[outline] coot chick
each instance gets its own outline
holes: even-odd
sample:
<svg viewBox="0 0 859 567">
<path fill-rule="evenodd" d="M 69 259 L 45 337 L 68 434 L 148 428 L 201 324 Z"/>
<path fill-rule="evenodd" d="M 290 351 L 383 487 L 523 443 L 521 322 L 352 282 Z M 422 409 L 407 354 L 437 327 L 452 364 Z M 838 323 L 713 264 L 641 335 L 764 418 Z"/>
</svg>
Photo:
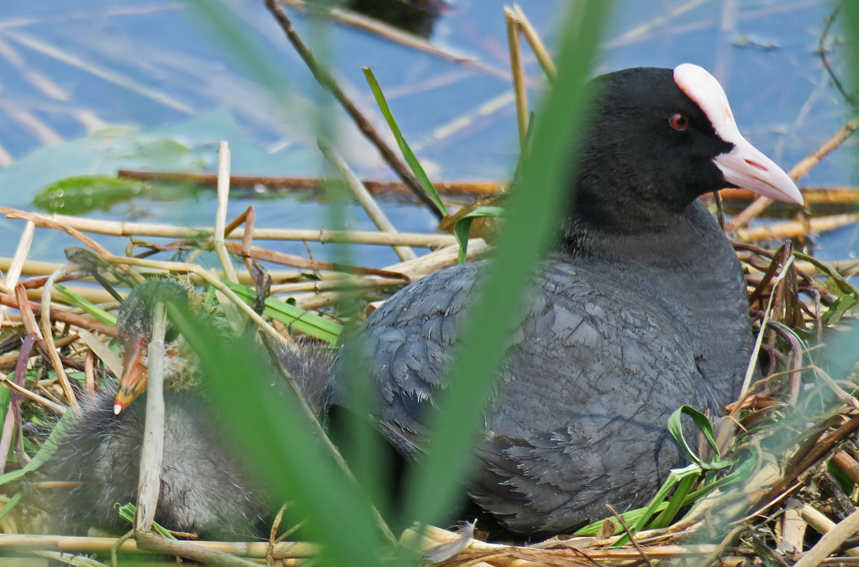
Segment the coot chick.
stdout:
<svg viewBox="0 0 859 567">
<path fill-rule="evenodd" d="M 204 384 L 200 384 L 194 356 L 182 338 L 169 330 L 165 364 L 165 433 L 161 485 L 155 521 L 171 530 L 197 534 L 205 539 L 245 540 L 263 535 L 270 509 L 258 486 L 224 438 L 221 424 L 212 408 Z M 145 420 L 145 400 L 118 404 L 115 389 L 107 388 L 90 399 L 82 400 L 82 407 L 62 438 L 58 449 L 47 464 L 48 474 L 52 478 L 80 483 L 59 499 L 57 515 L 60 530 L 72 533 L 85 533 L 90 527 L 122 534 L 130 529 L 114 508 L 114 503 L 136 503 L 139 477 L 139 464 Z M 147 354 L 155 302 L 170 297 L 198 310 L 200 300 L 191 289 L 171 280 L 146 283 L 137 287 L 121 306 L 117 323 L 119 342 L 125 353 L 123 383 L 145 386 Z"/>
<path fill-rule="evenodd" d="M 562 533 L 607 516 L 606 502 L 622 509 L 642 506 L 652 497 L 668 469 L 682 464 L 682 456 L 665 430 L 669 415 L 684 404 L 718 415 L 734 397 L 749 360 L 752 341 L 745 284 L 738 261 L 726 237 L 697 197 L 724 187 L 742 187 L 779 200 L 802 205 L 802 197 L 787 174 L 741 137 L 721 86 L 705 69 L 687 63 L 674 69 L 635 68 L 596 78 L 600 100 L 583 144 L 556 250 L 539 265 L 524 312 L 509 340 L 495 395 L 485 417 L 485 436 L 476 451 L 482 466 L 468 489 L 473 502 L 512 534 L 530 536 Z M 406 458 L 415 456 L 424 439 L 427 416 L 445 382 L 484 267 L 481 263 L 444 269 L 403 289 L 372 314 L 335 360 L 328 390 L 332 403 L 349 407 L 343 387 L 349 361 L 364 360 L 377 395 L 379 428 Z"/>
</svg>

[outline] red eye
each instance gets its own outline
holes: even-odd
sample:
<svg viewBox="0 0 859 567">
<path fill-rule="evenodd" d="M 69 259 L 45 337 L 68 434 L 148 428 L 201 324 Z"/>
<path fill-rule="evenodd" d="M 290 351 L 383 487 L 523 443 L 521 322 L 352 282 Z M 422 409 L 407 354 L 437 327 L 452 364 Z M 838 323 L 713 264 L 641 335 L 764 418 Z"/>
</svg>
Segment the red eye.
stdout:
<svg viewBox="0 0 859 567">
<path fill-rule="evenodd" d="M 672 128 L 678 131 L 683 131 L 687 129 L 690 123 L 689 119 L 685 114 L 677 113 L 672 116 L 669 121 Z"/>
</svg>

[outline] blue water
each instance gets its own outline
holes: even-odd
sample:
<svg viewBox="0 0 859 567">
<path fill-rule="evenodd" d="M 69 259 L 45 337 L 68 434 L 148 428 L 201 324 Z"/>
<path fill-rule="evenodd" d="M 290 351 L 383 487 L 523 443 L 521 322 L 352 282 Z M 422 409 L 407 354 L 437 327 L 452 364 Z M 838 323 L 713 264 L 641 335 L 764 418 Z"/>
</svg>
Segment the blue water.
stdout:
<svg viewBox="0 0 859 567">
<path fill-rule="evenodd" d="M 0 173 L 0 205 L 31 209 L 32 195 L 59 178 L 96 173 L 111 175 L 119 168 L 214 170 L 217 140 L 228 139 L 233 149 L 233 173 L 316 177 L 324 170 L 314 141 L 320 115 L 333 119 L 340 149 L 360 177 L 380 179 L 394 178 L 339 108 L 325 98 L 261 2 L 234 1 L 224 4 L 267 66 L 258 71 L 232 51 L 193 9 L 171 2 L 93 1 L 87 2 L 6 0 L 0 10 L 0 146 L 11 161 Z M 702 1 L 682 14 L 671 15 L 689 0 L 653 2 L 617 1 L 596 72 L 641 65 L 672 67 L 684 61 L 706 66 L 723 82 L 742 130 L 753 143 L 788 169 L 818 146 L 850 118 L 847 106 L 831 84 L 815 51 L 830 4 L 821 0 L 794 1 L 779 0 Z M 434 180 L 507 180 L 518 151 L 513 103 L 508 101 L 485 115 L 477 110 L 511 91 L 509 80 L 395 44 L 365 32 L 337 25 L 319 26 L 289 8 L 299 33 L 320 52 L 327 47 L 342 86 L 379 129 L 385 129 L 360 67 L 372 67 L 405 134 Z M 459 0 L 435 23 L 432 40 L 437 46 L 507 72 L 506 32 L 501 4 L 492 0 Z M 98 218 L 209 225 L 214 217 L 214 196 L 205 193 L 194 199 L 161 202 L 139 199 L 88 215 Z M 317 228 L 328 223 L 325 209 L 303 197 L 286 196 L 262 201 L 243 198 L 231 202 L 231 216 L 256 203 L 259 227 Z M 813 170 L 800 184 L 837 186 L 857 184 L 853 142 L 849 142 Z M 522 7 L 551 49 L 566 1 L 522 2 Z M 419 207 L 396 201 L 382 202 L 396 227 L 403 231 L 432 231 L 435 219 Z M 818 252 L 826 259 L 852 255 L 854 227 L 818 238 Z M 32 258 L 59 260 L 69 238 L 48 231 L 38 231 Z M 0 220 L 0 255 L 11 255 L 23 222 Z M 380 266 L 397 262 L 391 250 L 381 247 L 365 247 L 355 261 Z M 288 95 L 275 99 L 257 84 L 259 72 L 288 86 Z M 541 70 L 526 49 L 527 70 L 534 86 L 529 93 L 533 106 L 540 96 Z M 354 228 L 373 230 L 358 206 L 351 209 Z M 838 72 L 845 73 L 842 49 L 837 43 L 829 55 Z M 157 151 L 164 139 L 184 145 L 182 153 Z M 465 118 L 474 120 L 442 138 L 435 134 Z M 284 244 L 277 249 L 306 255 L 304 244 Z M 117 238 L 104 240 L 117 253 L 126 245 Z M 313 245 L 314 257 L 325 260 L 328 249 Z"/>
</svg>

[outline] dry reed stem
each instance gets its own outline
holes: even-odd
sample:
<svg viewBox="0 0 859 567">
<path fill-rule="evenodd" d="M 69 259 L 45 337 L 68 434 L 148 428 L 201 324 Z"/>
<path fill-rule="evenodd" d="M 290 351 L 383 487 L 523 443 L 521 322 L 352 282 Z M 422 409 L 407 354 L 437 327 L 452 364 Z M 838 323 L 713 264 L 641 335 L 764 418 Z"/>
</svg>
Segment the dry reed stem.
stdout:
<svg viewBox="0 0 859 567">
<path fill-rule="evenodd" d="M 88 247 L 97 253 L 103 255 L 109 254 L 107 250 L 99 244 L 66 222 L 61 223 L 51 219 L 43 215 L 4 207 L 0 207 L 0 214 L 5 214 L 9 218 L 19 218 L 34 222 L 35 224 L 56 230 L 62 230 Z M 132 270 L 120 266 L 126 273 L 140 283 L 144 281 L 142 277 Z"/>
<path fill-rule="evenodd" d="M 323 190 L 324 180 L 317 178 L 274 176 L 231 175 L 230 180 L 231 187 L 254 188 L 260 186 L 280 190 L 293 190 L 298 191 Z M 118 170 L 117 178 L 136 179 L 146 181 L 172 183 L 193 183 L 197 185 L 213 187 L 217 187 L 217 176 L 213 174 L 197 173 L 143 171 L 134 170 Z M 819 187 L 813 186 L 803 186 L 801 191 L 807 205 L 852 205 L 859 204 L 859 188 L 846 186 Z M 509 183 L 498 181 L 471 182 L 467 181 L 433 182 L 436 191 L 441 195 L 494 196 L 507 190 Z M 361 182 L 372 195 L 410 195 L 402 182 L 388 181 L 362 180 Z M 723 199 L 730 201 L 754 201 L 759 195 L 745 189 L 726 188 L 719 191 Z M 706 202 L 712 201 L 712 193 L 700 197 Z M 505 95 L 510 97 L 514 96 L 512 92 Z M 412 146 L 419 147 L 420 142 Z M 457 123 L 462 119 L 456 118 Z"/>
<path fill-rule="evenodd" d="M 802 160 L 787 173 L 795 181 L 805 175 L 827 155 L 837 148 L 859 128 L 859 118 L 854 118 L 840 128 L 837 132 L 814 151 Z M 739 214 L 726 226 L 726 230 L 733 231 L 747 224 L 774 201 L 766 197 L 758 197 L 749 207 Z"/>
<path fill-rule="evenodd" d="M 76 410 L 80 408 L 70 382 L 66 374 L 56 346 L 54 342 L 53 333 L 53 328 L 50 315 L 51 309 L 43 310 L 40 321 L 43 337 L 44 345 L 52 365 L 57 375 L 63 392 L 72 408 Z M 55 280 L 60 278 L 68 272 L 73 270 L 71 266 L 65 266 L 52 274 L 48 279 L 42 291 L 41 304 L 51 306 L 51 292 Z"/>
<path fill-rule="evenodd" d="M 320 271 L 332 271 L 338 273 L 345 272 L 358 275 L 375 276 L 407 280 L 406 276 L 389 270 L 339 264 L 331 262 L 305 259 L 299 256 L 277 252 L 252 246 L 246 250 L 242 250 L 243 245 L 233 242 L 225 243 L 226 249 L 235 254 L 244 254 L 251 258 L 277 264 L 290 266 L 305 270 Z"/>
<path fill-rule="evenodd" d="M 22 395 L 13 392 L 9 397 L 0 444 L 0 455 L 9 455 L 13 434 L 21 426 L 21 409 Z M 18 358 L 16 362 L 13 383 L 21 387 L 25 384 L 27 365 L 30 355 L 36 343 L 37 338 L 36 334 L 27 334 L 22 341 L 18 354 Z M 5 474 L 7 462 L 5 458 L 0 464 L 0 475 Z"/>
<path fill-rule="evenodd" d="M 763 338 L 767 330 L 767 323 L 772 313 L 773 301 L 776 294 L 770 294 L 767 306 L 764 312 L 764 317 L 754 344 L 745 376 L 740 391 L 740 399 L 745 398 L 749 391 L 751 380 L 755 370 Z M 794 256 L 790 255 L 785 264 L 781 267 L 779 272 L 772 284 L 773 288 L 786 277 L 794 260 Z M 730 417 L 735 420 L 742 404 L 737 404 Z"/>
<path fill-rule="evenodd" d="M 218 167 L 217 206 L 215 220 L 215 229 L 213 235 L 213 245 L 227 280 L 234 283 L 238 282 L 237 276 L 230 257 L 224 245 L 227 210 L 229 200 L 230 158 L 230 150 L 226 141 L 220 141 L 218 155 Z"/>
<path fill-rule="evenodd" d="M 413 260 L 387 267 L 387 271 L 395 271 L 407 276 L 412 282 L 442 268 L 456 265 L 459 251 L 459 246 L 451 246 Z M 318 309 L 335 303 L 343 298 L 343 294 L 325 291 L 319 293 L 301 294 L 292 296 L 297 306 L 305 310 Z M 466 261 L 472 261 L 481 258 L 488 252 L 489 246 L 481 239 L 470 239 L 469 243 Z"/>
<path fill-rule="evenodd" d="M 67 411 L 67 408 L 43 397 L 27 389 L 17 385 L 6 376 L 0 374 L 0 384 L 10 389 L 19 393 L 35 402 L 43 405 L 47 408 L 61 415 Z"/>
<path fill-rule="evenodd" d="M 57 214 L 47 215 L 0 207 L 0 214 L 5 214 L 10 218 L 21 218 L 34 221 L 37 225 L 54 229 L 71 230 L 116 236 L 137 236 L 179 238 L 197 238 L 211 235 L 215 230 L 211 227 L 181 227 L 166 225 L 118 222 L 86 219 Z M 255 229 L 253 235 L 255 240 L 278 240 L 381 245 L 387 246 L 398 245 L 434 248 L 456 244 L 455 236 L 449 235 L 409 233 L 390 234 L 375 232 L 330 231 L 323 228 L 318 230 Z M 230 239 L 241 240 L 244 236 L 244 229 L 237 229 L 230 234 Z"/>
<path fill-rule="evenodd" d="M 800 515 L 805 522 L 821 535 L 825 535 L 835 528 L 836 523 L 831 520 L 815 508 L 809 504 L 805 503 L 799 507 L 799 511 Z M 846 550 L 845 553 L 850 556 L 859 557 L 859 548 L 854 547 Z"/>
<path fill-rule="evenodd" d="M 324 189 L 324 180 L 319 178 L 271 176 L 230 175 L 230 187 L 254 188 L 260 186 L 270 188 L 303 191 Z M 134 170 L 118 170 L 117 177 L 121 178 L 170 183 L 193 183 L 197 185 L 217 187 L 217 176 L 212 174 L 198 173 L 142 171 Z M 434 182 L 433 187 L 441 194 L 483 196 L 493 195 L 506 189 L 509 183 L 493 181 L 476 182 L 457 181 L 453 182 Z M 372 195 L 407 195 L 411 194 L 402 182 L 392 181 L 360 180 Z"/>
<path fill-rule="evenodd" d="M 23 273 L 29 276 L 46 276 L 65 264 L 54 262 L 28 261 L 24 264 Z M 99 290 L 69 286 L 71 290 L 96 303 L 108 303 L 114 300 L 113 296 L 106 292 Z M 268 272 L 275 282 L 279 282 L 300 280 L 303 276 L 300 270 L 274 270 Z M 315 276 L 322 280 L 342 279 L 344 275 L 339 273 L 315 270 Z M 244 285 L 253 285 L 256 281 L 250 276 L 243 273 L 238 273 L 239 282 Z M 27 290 L 28 296 L 33 293 L 32 299 L 38 299 L 41 293 L 30 289 L 31 280 L 24 280 L 24 284 Z M 0 258 L 0 271 L 10 262 L 10 258 Z M 191 282 L 195 285 L 200 285 L 202 280 L 193 275 Z M 94 281 L 92 277 L 81 278 L 81 281 Z M 148 274 L 149 270 L 143 269 L 139 273 Z M 226 246 L 230 247 L 234 243 L 228 242 Z M 220 271 L 215 271 L 216 274 L 222 275 Z"/>
<path fill-rule="evenodd" d="M 859 429 L 859 416 L 855 416 L 842 424 L 832 433 L 818 438 L 807 454 L 803 455 L 799 462 L 789 463 L 787 469 L 784 474 L 760 501 L 766 505 L 781 494 L 800 476 L 809 470 L 813 465 L 821 460 L 836 445 Z"/>
<path fill-rule="evenodd" d="M 322 153 L 339 174 L 349 189 L 375 225 L 381 232 L 392 233 L 397 233 L 397 231 L 370 194 L 350 168 L 343 158 L 333 146 L 323 140 L 319 140 L 318 145 Z M 402 262 L 417 258 L 414 251 L 410 247 L 394 246 L 393 249 Z"/>
<path fill-rule="evenodd" d="M 814 218 L 804 221 L 793 221 L 778 223 L 747 229 L 738 229 L 736 233 L 739 240 L 743 242 L 754 242 L 768 240 L 778 240 L 805 236 L 812 233 L 832 231 L 856 222 L 859 218 L 859 214 L 842 214 L 830 216 Z"/>
<path fill-rule="evenodd" d="M 517 546 L 489 543 L 471 539 L 462 553 L 459 561 L 455 559 L 446 562 L 447 565 L 467 565 L 472 560 L 484 561 L 493 565 L 508 567 L 532 567 L 570 565 L 593 564 L 594 561 L 605 561 L 613 564 L 633 560 L 641 560 L 641 555 L 634 547 L 612 548 L 592 546 L 568 547 L 563 540 L 559 540 L 551 547 L 543 547 L 539 544 L 531 546 Z M 691 559 L 705 557 L 718 547 L 713 544 L 690 544 L 686 545 L 658 545 L 642 547 L 651 559 L 687 558 Z M 461 535 L 432 526 L 427 526 L 421 539 L 417 539 L 418 531 L 412 528 L 405 531 L 402 540 L 418 541 L 421 549 L 428 549 L 438 545 L 457 541 Z"/>
<path fill-rule="evenodd" d="M 521 56 L 521 49 L 519 37 L 520 28 L 518 19 L 513 10 L 505 6 L 504 10 L 505 16 L 510 62 L 516 99 L 516 108 L 520 150 L 524 152 L 525 148 L 529 120 L 527 96 L 523 66 Z"/>
<path fill-rule="evenodd" d="M 26 223 L 11 263 L 7 271 L 3 286 L 5 292 L 11 293 L 15 288 L 21 275 L 22 270 L 28 256 L 34 235 L 35 225 L 34 221 L 27 221 Z"/>
<path fill-rule="evenodd" d="M 818 541 L 813 547 L 794 564 L 794 567 L 816 567 L 819 563 L 833 552 L 848 538 L 855 534 L 859 529 L 859 510 L 856 510 L 846 518 L 837 524 Z"/>
<path fill-rule="evenodd" d="M 115 327 L 100 322 L 89 318 L 80 316 L 60 310 L 56 308 L 49 308 L 51 319 L 82 328 L 91 329 L 112 336 L 116 336 L 116 331 Z M 43 309 L 40 304 L 28 301 L 21 302 L 15 297 L 5 294 L 0 294 L 0 304 L 21 310 L 25 309 L 30 310 L 35 313 L 42 313 Z"/>
<path fill-rule="evenodd" d="M 126 257 L 104 256 L 103 259 L 113 264 L 120 265 L 129 265 L 149 267 L 175 273 L 193 273 L 229 298 L 238 308 L 246 313 L 262 330 L 266 332 L 280 344 L 285 344 L 285 339 L 269 325 L 228 287 L 209 272 L 197 264 L 155 261 Z"/>
<path fill-rule="evenodd" d="M 557 78 L 557 69 L 536 30 L 529 20 L 519 4 L 514 4 L 513 9 L 515 13 L 519 30 L 523 33 L 530 46 L 549 81 L 552 82 Z"/>
<path fill-rule="evenodd" d="M 333 95 L 350 116 L 364 136 L 376 146 L 384 160 L 388 163 L 414 195 L 439 219 L 443 218 L 443 213 L 425 191 L 409 168 L 394 152 L 376 131 L 367 119 L 350 100 L 339 86 L 331 73 L 320 63 L 306 46 L 295 30 L 285 10 L 277 4 L 277 0 L 266 0 L 265 4 L 282 28 L 288 39 L 319 83 Z"/>
<path fill-rule="evenodd" d="M 107 553 L 119 538 L 62 536 L 52 535 L 7 534 L 0 534 L 0 550 L 17 550 L 50 549 L 71 553 Z M 264 558 L 269 544 L 265 542 L 217 542 L 197 541 L 186 543 L 205 550 L 212 550 L 243 557 L 256 558 Z M 298 558 L 308 558 L 317 556 L 320 550 L 317 545 L 304 542 L 284 542 L 274 545 L 273 555 L 275 559 Z M 135 540 L 129 539 L 122 543 L 118 551 L 124 553 L 147 553 Z"/>
<path fill-rule="evenodd" d="M 802 504 L 797 500 L 793 498 L 787 499 L 781 522 L 782 530 L 781 540 L 778 547 L 785 552 L 790 554 L 802 552 L 807 524 L 802 517 L 800 510 Z"/>
<path fill-rule="evenodd" d="M 326 291 L 349 290 L 379 290 L 400 285 L 404 285 L 409 282 L 401 278 L 356 277 L 339 280 L 327 281 L 312 281 L 290 284 L 273 285 L 271 288 L 271 294 L 286 294 L 302 292 L 309 292 L 318 293 Z"/>
<path fill-rule="evenodd" d="M 158 534 L 147 532 L 135 533 L 140 548 L 157 553 L 173 555 L 206 564 L 217 565 L 221 567 L 258 567 L 257 563 L 237 556 L 213 550 L 202 549 L 194 544 L 181 541 L 170 540 Z"/>
<path fill-rule="evenodd" d="M 86 354 L 85 359 L 85 367 L 84 371 L 85 381 L 85 390 L 91 398 L 95 392 L 96 377 L 95 374 L 95 353 L 90 349 Z M 85 332 L 82 329 L 81 332 Z"/>
<path fill-rule="evenodd" d="M 151 339 L 148 349 L 147 365 L 148 369 L 146 406 L 145 411 L 145 423 L 140 458 L 137 506 L 134 521 L 135 538 L 141 537 L 142 533 L 151 531 L 161 487 L 161 477 L 164 447 L 165 415 L 165 406 L 163 397 L 165 360 L 166 355 L 165 342 L 167 319 L 165 305 L 159 301 L 155 306 Z"/>
</svg>

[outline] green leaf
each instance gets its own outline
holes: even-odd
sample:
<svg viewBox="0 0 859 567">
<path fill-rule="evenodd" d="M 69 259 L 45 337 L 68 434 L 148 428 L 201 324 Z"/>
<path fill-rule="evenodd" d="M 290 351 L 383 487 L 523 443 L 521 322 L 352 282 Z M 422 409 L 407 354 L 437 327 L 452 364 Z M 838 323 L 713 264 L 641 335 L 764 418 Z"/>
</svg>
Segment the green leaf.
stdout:
<svg viewBox="0 0 859 567">
<path fill-rule="evenodd" d="M 172 183 L 168 184 L 146 183 L 136 180 L 98 175 L 64 178 L 50 185 L 34 196 L 33 201 L 34 206 L 48 212 L 57 212 L 69 215 L 80 215 L 97 209 L 108 210 L 112 205 L 140 197 L 174 200 L 190 197 L 197 193 L 198 187 L 192 183 Z"/>
<path fill-rule="evenodd" d="M 506 211 L 503 207 L 491 206 L 487 206 L 478 208 L 459 219 L 454 226 L 454 234 L 460 247 L 457 264 L 462 264 L 466 262 L 468 241 L 472 223 L 474 218 L 481 217 L 502 217 L 506 215 Z"/>
<path fill-rule="evenodd" d="M 0 522 L 15 508 L 15 506 L 19 503 L 23 496 L 24 492 L 16 492 L 13 496 L 5 501 L 3 508 L 0 512 Z"/>
<path fill-rule="evenodd" d="M 837 298 L 833 302 L 822 316 L 821 321 L 823 325 L 827 326 L 836 324 L 848 311 L 855 309 L 857 302 L 857 296 L 851 295 L 844 295 Z"/>
<path fill-rule="evenodd" d="M 60 283 L 53 286 L 61 293 L 68 298 L 68 303 L 82 309 L 100 322 L 114 326 L 116 325 L 116 317 L 89 301 L 71 291 Z"/>
<path fill-rule="evenodd" d="M 654 514 L 661 509 L 668 506 L 667 498 L 671 490 L 678 483 L 682 477 L 699 474 L 701 469 L 695 465 L 691 465 L 683 469 L 675 470 L 671 470 L 668 477 L 644 511 L 633 524 L 628 525 L 629 533 L 618 539 L 611 547 L 621 547 L 629 541 L 629 535 L 634 535 L 642 529 Z"/>
<path fill-rule="evenodd" d="M 690 406 L 684 405 L 670 416 L 668 423 L 669 431 L 683 451 L 688 459 L 705 470 L 712 470 L 724 468 L 730 466 L 731 462 L 721 460 L 712 425 L 708 418 L 702 413 Z M 700 430 L 712 448 L 715 456 L 713 462 L 705 464 L 685 439 L 681 419 L 683 415 L 689 416 Z"/>
<path fill-rule="evenodd" d="M 265 301 L 264 314 L 290 327 L 330 343 L 337 343 L 343 328 L 342 325 L 301 309 L 288 303 L 269 296 Z M 249 305 L 253 304 L 257 296 L 255 291 L 245 286 L 224 280 L 223 283 L 227 286 Z"/>
<path fill-rule="evenodd" d="M 397 141 L 403 156 L 414 174 L 432 201 L 445 216 L 449 214 L 446 208 L 432 183 L 429 179 L 417 158 L 408 145 L 389 107 L 382 91 L 371 69 L 366 67 L 362 69 L 379 107 Z"/>
<path fill-rule="evenodd" d="M 821 260 L 800 252 L 794 252 L 793 254 L 797 259 L 809 262 L 834 282 L 837 290 L 846 295 L 859 296 L 859 291 L 852 285 L 831 265 Z"/>
</svg>

